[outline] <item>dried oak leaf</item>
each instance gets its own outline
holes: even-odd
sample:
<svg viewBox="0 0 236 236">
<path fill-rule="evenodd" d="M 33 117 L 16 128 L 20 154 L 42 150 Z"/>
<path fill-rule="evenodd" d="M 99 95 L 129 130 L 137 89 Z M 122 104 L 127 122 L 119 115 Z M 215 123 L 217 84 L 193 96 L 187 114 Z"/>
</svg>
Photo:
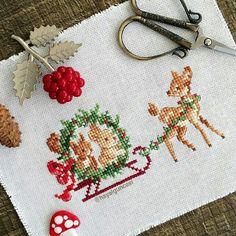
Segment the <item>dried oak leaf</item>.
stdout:
<svg viewBox="0 0 236 236">
<path fill-rule="evenodd" d="M 21 139 L 21 134 L 18 123 L 15 121 L 14 117 L 12 117 L 9 111 L 5 106 L 0 104 L 0 144 L 6 146 L 10 148 L 13 147 L 17 147 L 20 145 Z"/>
<path fill-rule="evenodd" d="M 62 30 L 62 28 L 58 28 L 54 25 L 51 26 L 47 25 L 48 26 L 41 26 L 38 28 L 34 28 L 34 30 L 30 32 L 30 42 L 34 45 L 39 46 L 43 46 L 53 40 Z"/>
<path fill-rule="evenodd" d="M 28 60 L 29 61 L 25 61 L 19 64 L 17 64 L 17 67 L 15 71 L 14 72 L 14 76 L 13 80 L 15 83 L 14 89 L 16 90 L 16 96 L 20 97 L 19 98 L 20 104 L 23 105 L 24 100 L 31 97 L 32 93 L 35 89 L 35 87 L 37 83 L 39 74 L 39 70 L 38 66 L 34 63 L 32 61 Z"/>
</svg>

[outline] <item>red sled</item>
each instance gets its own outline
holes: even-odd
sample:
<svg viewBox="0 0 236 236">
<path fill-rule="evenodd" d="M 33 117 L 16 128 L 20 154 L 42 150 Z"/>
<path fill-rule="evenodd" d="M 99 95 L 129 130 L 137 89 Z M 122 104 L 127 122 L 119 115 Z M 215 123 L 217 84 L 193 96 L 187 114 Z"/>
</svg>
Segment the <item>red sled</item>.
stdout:
<svg viewBox="0 0 236 236">
<path fill-rule="evenodd" d="M 54 175 L 59 183 L 66 186 L 62 194 L 56 194 L 55 197 L 62 200 L 66 202 L 71 200 L 72 196 L 72 192 L 75 192 L 87 187 L 85 196 L 81 201 L 85 202 L 95 197 L 121 185 L 139 176 L 145 175 L 151 164 L 151 159 L 148 153 L 145 157 L 145 164 L 142 168 L 135 166 L 139 161 L 136 159 L 129 162 L 125 164 L 125 168 L 132 170 L 133 174 L 106 187 L 100 188 L 101 183 L 105 179 L 99 178 L 95 180 L 90 178 L 85 179 L 80 182 L 77 181 L 74 175 L 71 170 L 73 165 L 75 161 L 74 159 L 70 159 L 64 164 L 53 161 L 49 161 L 47 166 L 50 173 Z M 142 153 L 146 149 L 142 147 L 136 147 L 133 152 L 134 155 L 142 151 Z M 93 191 L 92 189 L 93 186 Z"/>
</svg>

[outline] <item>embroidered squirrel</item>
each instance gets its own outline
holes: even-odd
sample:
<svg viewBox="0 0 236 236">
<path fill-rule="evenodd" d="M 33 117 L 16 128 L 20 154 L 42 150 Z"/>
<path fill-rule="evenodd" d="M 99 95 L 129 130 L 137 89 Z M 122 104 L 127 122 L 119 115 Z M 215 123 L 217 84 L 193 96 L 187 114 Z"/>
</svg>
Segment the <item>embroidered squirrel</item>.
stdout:
<svg viewBox="0 0 236 236">
<path fill-rule="evenodd" d="M 185 137 L 187 130 L 187 125 L 192 124 L 201 134 L 203 138 L 209 147 L 213 146 L 212 145 L 207 135 L 201 125 L 203 124 L 212 131 L 223 138 L 225 138 L 224 134 L 216 129 L 201 115 L 200 110 L 200 103 L 199 105 L 200 96 L 191 93 L 190 87 L 192 76 L 192 71 L 190 67 L 186 67 L 182 75 L 178 75 L 177 72 L 172 72 L 173 79 L 171 83 L 170 88 L 166 95 L 180 98 L 182 99 L 178 102 L 179 106 L 175 107 L 166 107 L 160 110 L 157 107 L 154 103 L 149 103 L 149 108 L 148 110 L 151 115 L 158 118 L 160 122 L 167 124 L 168 128 L 168 132 L 163 135 L 163 140 L 167 147 L 171 155 L 176 162 L 177 159 L 171 139 L 176 136 L 178 140 L 188 147 L 195 151 L 196 149 L 194 145 L 188 141 Z"/>
<path fill-rule="evenodd" d="M 81 170 L 83 170 L 87 167 L 89 167 L 93 170 L 96 170 L 98 165 L 97 161 L 96 160 L 92 154 L 92 147 L 90 142 L 86 141 L 82 133 L 79 133 L 79 137 L 80 137 L 78 142 L 70 141 L 70 143 L 69 144 L 72 149 L 77 157 L 76 164 L 77 168 Z"/>
<path fill-rule="evenodd" d="M 117 142 L 117 138 L 110 130 L 106 129 L 101 129 L 97 126 L 95 124 L 91 124 L 93 125 L 90 125 L 90 130 L 88 135 L 90 139 L 99 145 L 101 149 L 101 152 L 98 160 L 104 168 L 105 167 L 110 163 L 113 161 L 117 161 L 116 160 L 119 155 L 123 155 L 126 153 L 125 152 Z"/>
<path fill-rule="evenodd" d="M 96 170 L 97 168 L 97 162 L 95 158 L 91 155 L 92 151 L 92 149 L 91 144 L 87 141 L 85 139 L 82 133 L 80 133 L 78 142 L 72 141 L 71 140 L 69 144 L 72 149 L 77 157 L 77 160 L 76 158 L 75 163 L 78 169 L 83 170 L 87 167 L 89 167 L 93 170 Z M 47 144 L 49 148 L 52 152 L 60 154 L 62 153 L 59 142 L 60 141 L 60 137 L 58 134 L 54 133 L 53 132 L 47 140 Z"/>
</svg>

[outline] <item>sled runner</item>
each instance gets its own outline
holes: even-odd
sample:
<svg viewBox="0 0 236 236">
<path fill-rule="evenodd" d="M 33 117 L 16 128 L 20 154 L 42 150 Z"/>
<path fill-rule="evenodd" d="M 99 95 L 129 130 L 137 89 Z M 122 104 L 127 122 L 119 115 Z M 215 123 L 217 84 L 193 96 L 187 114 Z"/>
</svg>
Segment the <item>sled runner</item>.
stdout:
<svg viewBox="0 0 236 236">
<path fill-rule="evenodd" d="M 95 182 L 93 179 L 86 179 L 81 181 L 77 183 L 74 176 L 73 175 L 70 171 L 71 166 L 71 162 L 68 162 L 68 165 L 63 167 L 64 171 L 63 173 L 63 170 L 60 174 L 54 170 L 58 169 L 62 169 L 60 165 L 60 163 L 54 162 L 52 161 L 48 163 L 48 168 L 53 175 L 56 175 L 58 182 L 64 185 L 64 184 L 68 184 L 62 194 L 58 195 L 54 195 L 58 198 L 64 201 L 70 201 L 72 196 L 71 193 L 74 192 L 78 191 L 84 188 L 87 188 L 85 196 L 82 200 L 84 202 L 89 200 L 97 196 L 121 185 L 137 177 L 145 174 L 146 172 L 150 167 L 151 163 L 151 159 L 149 155 L 146 156 L 146 161 L 145 165 L 141 168 L 135 167 L 135 164 L 139 163 L 137 159 L 136 159 L 126 163 L 124 168 L 127 168 L 133 171 L 134 173 L 129 176 L 106 187 L 101 189 L 100 186 L 101 182 L 104 181 L 102 178 L 98 178 Z M 64 179 L 63 178 L 67 180 L 65 182 L 61 181 L 60 180 L 60 179 Z M 141 148 L 141 146 L 139 150 L 137 149 L 134 154 L 136 154 Z M 96 189 L 92 191 L 92 186 Z M 64 177 L 67 176 L 66 178 Z"/>
<path fill-rule="evenodd" d="M 151 158 L 147 152 L 142 158 L 145 158 L 145 164 L 141 168 L 137 165 L 140 159 L 128 160 L 132 154 L 134 155 L 141 152 L 145 152 L 145 148 L 138 147 L 130 154 L 131 145 L 125 129 L 119 127 L 119 118 L 117 115 L 114 120 L 108 112 L 100 113 L 98 105 L 93 110 L 87 111 L 81 110 L 69 121 L 62 122 L 64 129 L 60 130 L 60 134 L 52 133 L 46 142 L 51 151 L 60 155 L 57 161 L 49 161 L 47 166 L 51 174 L 54 175 L 59 183 L 66 186 L 62 194 L 55 194 L 56 197 L 64 201 L 69 201 L 72 197 L 72 193 L 80 190 L 86 187 L 86 193 L 82 201 L 86 201 L 114 188 L 139 176 L 144 175 L 151 165 Z M 115 182 L 109 186 L 101 188 L 101 183 L 108 178 L 113 178 L 117 175 L 122 173 L 126 168 L 133 172 L 123 179 Z M 98 157 L 94 156 L 93 151 L 92 142 L 96 144 L 100 149 L 100 153 Z M 88 138 L 80 131 L 84 128 L 90 128 L 87 134 Z"/>
</svg>

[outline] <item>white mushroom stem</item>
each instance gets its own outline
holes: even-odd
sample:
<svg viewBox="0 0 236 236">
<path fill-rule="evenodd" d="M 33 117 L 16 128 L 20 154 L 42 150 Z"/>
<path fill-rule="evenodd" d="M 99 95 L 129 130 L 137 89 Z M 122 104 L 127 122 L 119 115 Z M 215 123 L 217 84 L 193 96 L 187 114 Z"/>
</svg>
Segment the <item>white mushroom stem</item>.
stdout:
<svg viewBox="0 0 236 236">
<path fill-rule="evenodd" d="M 78 236 L 78 234 L 74 228 L 70 229 L 66 231 L 65 231 L 59 235 L 62 236 Z"/>
</svg>

